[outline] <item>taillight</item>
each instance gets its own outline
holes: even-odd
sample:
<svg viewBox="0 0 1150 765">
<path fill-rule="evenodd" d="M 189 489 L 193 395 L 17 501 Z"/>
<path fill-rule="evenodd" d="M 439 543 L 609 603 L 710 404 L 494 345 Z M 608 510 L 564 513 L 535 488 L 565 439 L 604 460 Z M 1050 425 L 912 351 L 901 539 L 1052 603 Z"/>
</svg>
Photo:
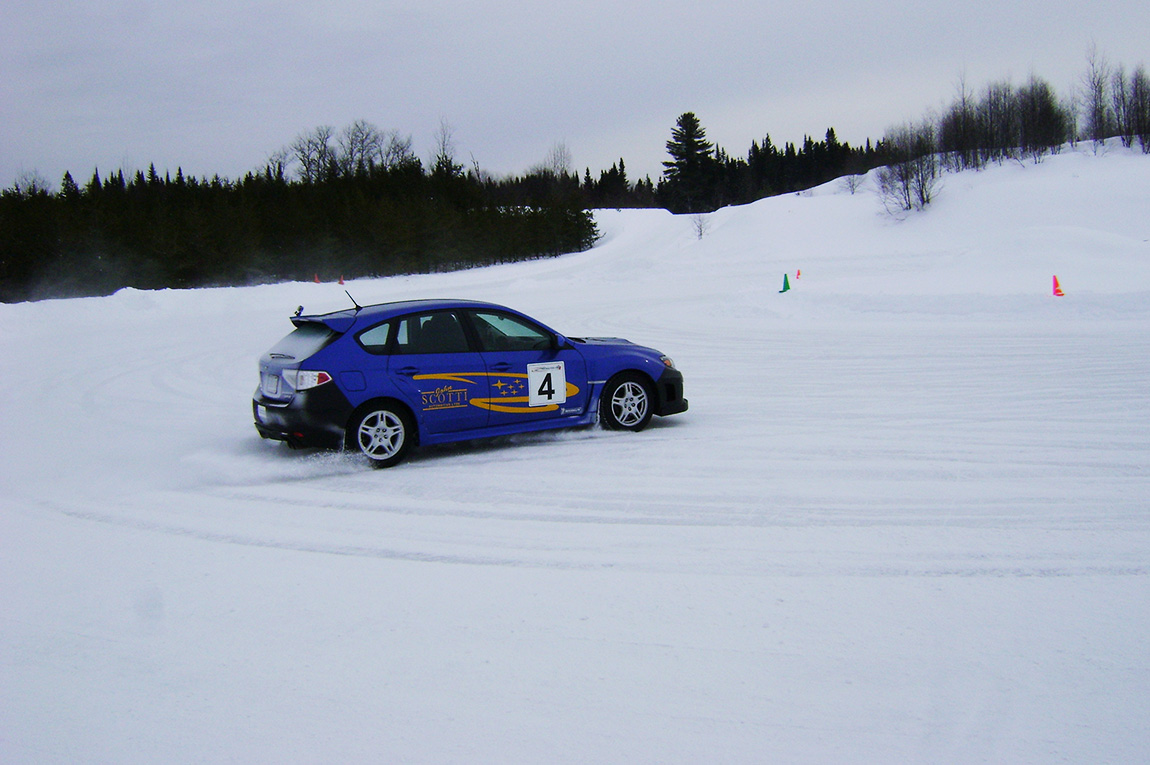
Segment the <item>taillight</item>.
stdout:
<svg viewBox="0 0 1150 765">
<path fill-rule="evenodd" d="M 284 378 L 293 389 L 297 391 L 302 391 L 317 387 L 331 381 L 332 377 L 326 371 L 292 370 L 283 370 L 282 374 Z"/>
</svg>

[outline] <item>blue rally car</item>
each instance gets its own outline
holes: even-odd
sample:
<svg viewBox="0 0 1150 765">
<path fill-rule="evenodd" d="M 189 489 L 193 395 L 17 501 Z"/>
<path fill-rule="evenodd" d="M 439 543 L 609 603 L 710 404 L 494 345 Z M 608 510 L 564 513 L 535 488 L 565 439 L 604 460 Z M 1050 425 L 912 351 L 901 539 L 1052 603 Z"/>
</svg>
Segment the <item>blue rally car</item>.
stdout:
<svg viewBox="0 0 1150 765">
<path fill-rule="evenodd" d="M 566 337 L 515 310 L 488 303 L 454 300 L 425 300 L 380 304 L 319 315 L 302 315 L 302 307 L 292 319 L 295 329 L 260 359 L 260 384 L 253 398 L 255 425 L 261 436 L 297 446 L 357 449 L 377 468 L 397 464 L 412 446 L 592 424 L 598 419 L 606 428 L 639 431 L 647 425 L 652 415 L 664 416 L 687 411 L 682 376 L 667 355 L 620 339 Z"/>
</svg>

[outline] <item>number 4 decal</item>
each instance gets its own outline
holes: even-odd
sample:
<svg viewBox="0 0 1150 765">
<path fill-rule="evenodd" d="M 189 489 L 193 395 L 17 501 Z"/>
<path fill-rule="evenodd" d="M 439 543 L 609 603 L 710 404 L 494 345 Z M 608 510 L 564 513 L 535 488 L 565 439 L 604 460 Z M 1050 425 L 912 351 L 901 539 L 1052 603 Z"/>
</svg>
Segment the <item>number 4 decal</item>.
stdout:
<svg viewBox="0 0 1150 765">
<path fill-rule="evenodd" d="M 562 404 L 566 402 L 567 392 L 564 361 L 557 362 L 528 364 L 527 368 L 529 392 L 529 406 L 533 407 Z"/>
</svg>

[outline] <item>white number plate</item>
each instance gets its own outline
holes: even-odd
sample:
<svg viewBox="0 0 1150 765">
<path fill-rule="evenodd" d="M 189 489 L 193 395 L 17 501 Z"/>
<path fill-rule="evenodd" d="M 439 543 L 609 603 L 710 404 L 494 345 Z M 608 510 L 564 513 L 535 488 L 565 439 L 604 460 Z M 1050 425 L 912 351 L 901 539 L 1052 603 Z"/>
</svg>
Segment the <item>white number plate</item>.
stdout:
<svg viewBox="0 0 1150 765">
<path fill-rule="evenodd" d="M 566 402 L 566 389 L 565 366 L 563 361 L 557 362 L 528 364 L 527 368 L 529 392 L 529 406 L 533 407 L 562 404 Z"/>
</svg>

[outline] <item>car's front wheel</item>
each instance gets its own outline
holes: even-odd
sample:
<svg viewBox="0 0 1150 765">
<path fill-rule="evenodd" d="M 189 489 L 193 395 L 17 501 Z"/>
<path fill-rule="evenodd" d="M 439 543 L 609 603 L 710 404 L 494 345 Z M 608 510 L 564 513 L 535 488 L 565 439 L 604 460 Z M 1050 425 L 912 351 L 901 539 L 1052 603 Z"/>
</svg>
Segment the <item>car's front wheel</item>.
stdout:
<svg viewBox="0 0 1150 765">
<path fill-rule="evenodd" d="M 652 417 L 652 398 L 649 386 L 640 374 L 627 372 L 619 374 L 609 380 L 605 387 L 600 400 L 600 421 L 607 429 L 639 431 L 646 427 Z"/>
<path fill-rule="evenodd" d="M 354 418 L 347 434 L 349 447 L 355 448 L 367 458 L 372 466 L 378 468 L 390 467 L 400 462 L 406 455 L 414 435 L 414 430 L 406 413 L 394 405 L 384 403 L 370 406 L 358 416 Z"/>
</svg>

